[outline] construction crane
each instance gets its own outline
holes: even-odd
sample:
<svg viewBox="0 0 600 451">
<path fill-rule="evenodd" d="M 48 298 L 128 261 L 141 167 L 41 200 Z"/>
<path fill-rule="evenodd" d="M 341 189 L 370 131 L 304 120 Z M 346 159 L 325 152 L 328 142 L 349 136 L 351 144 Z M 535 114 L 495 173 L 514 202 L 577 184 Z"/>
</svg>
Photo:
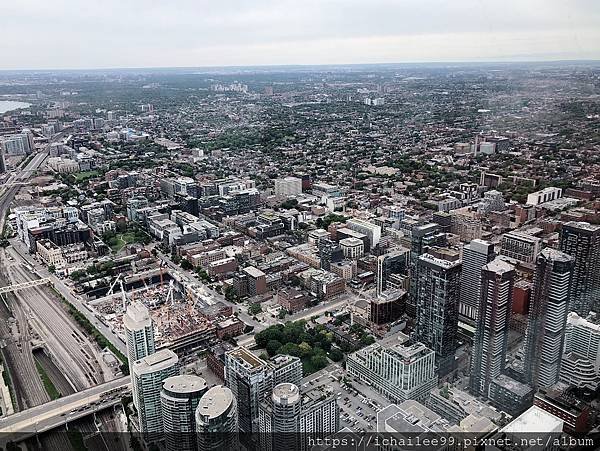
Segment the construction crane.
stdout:
<svg viewBox="0 0 600 451">
<path fill-rule="evenodd" d="M 174 288 L 174 283 L 172 279 L 171 281 L 170 279 L 168 292 L 165 301 L 165 303 L 168 303 L 170 299 L 172 307 L 174 304 L 174 296 L 173 292 Z"/>
<path fill-rule="evenodd" d="M 164 260 L 161 260 L 160 267 L 159 265 L 160 281 L 160 286 L 162 289 L 163 285 L 163 267 L 165 264 Z"/>
<path fill-rule="evenodd" d="M 121 281 L 120 279 L 120 285 L 122 301 L 122 309 L 124 314 L 126 312 L 127 304 L 127 298 L 123 283 L 122 279 Z"/>
<path fill-rule="evenodd" d="M 107 296 L 111 296 L 116 285 L 121 279 L 121 274 L 118 274 L 114 281 L 111 285 L 106 295 Z M 122 287 L 122 284 L 121 285 Z"/>
</svg>

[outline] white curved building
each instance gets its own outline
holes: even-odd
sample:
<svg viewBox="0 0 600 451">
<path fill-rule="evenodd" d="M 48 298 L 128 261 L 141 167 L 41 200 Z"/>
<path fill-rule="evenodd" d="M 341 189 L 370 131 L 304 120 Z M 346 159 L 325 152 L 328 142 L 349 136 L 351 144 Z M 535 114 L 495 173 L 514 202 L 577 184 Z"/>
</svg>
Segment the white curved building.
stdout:
<svg viewBox="0 0 600 451">
<path fill-rule="evenodd" d="M 209 389 L 201 398 L 195 412 L 196 429 L 198 451 L 230 449 L 233 449 L 237 440 L 237 416 L 236 401 L 231 390 L 223 386 L 219 385 Z"/>
<path fill-rule="evenodd" d="M 175 375 L 164 380 L 162 390 L 160 394 L 163 425 L 165 434 L 166 451 L 196 451 L 196 441 L 195 412 L 201 398 L 208 390 L 207 382 L 201 377 L 193 375 Z"/>
<path fill-rule="evenodd" d="M 154 327 L 148 309 L 141 303 L 137 301 L 129 304 L 123 317 L 123 323 L 126 335 L 126 340 L 127 356 L 129 363 L 130 374 L 133 374 L 133 363 L 155 352 Z"/>
</svg>

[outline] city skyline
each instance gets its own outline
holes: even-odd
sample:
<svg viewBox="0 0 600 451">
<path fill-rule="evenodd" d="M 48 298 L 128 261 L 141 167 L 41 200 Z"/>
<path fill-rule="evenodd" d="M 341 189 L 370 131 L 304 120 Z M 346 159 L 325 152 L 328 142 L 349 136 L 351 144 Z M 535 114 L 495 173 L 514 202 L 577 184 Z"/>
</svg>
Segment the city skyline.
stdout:
<svg viewBox="0 0 600 451">
<path fill-rule="evenodd" d="M 203 0 L 111 0 L 87 7 L 72 0 L 24 0 L 0 5 L 0 298 L 0 449 L 222 451 L 307 451 L 335 446 L 336 439 L 399 439 L 372 445 L 409 447 L 430 437 L 443 447 L 475 448 L 490 445 L 499 451 L 533 448 L 553 437 L 552 450 L 599 449 L 600 432 L 600 29 L 600 3 L 589 0 L 482 1 L 478 0 L 338 0 L 215 2 Z"/>
</svg>

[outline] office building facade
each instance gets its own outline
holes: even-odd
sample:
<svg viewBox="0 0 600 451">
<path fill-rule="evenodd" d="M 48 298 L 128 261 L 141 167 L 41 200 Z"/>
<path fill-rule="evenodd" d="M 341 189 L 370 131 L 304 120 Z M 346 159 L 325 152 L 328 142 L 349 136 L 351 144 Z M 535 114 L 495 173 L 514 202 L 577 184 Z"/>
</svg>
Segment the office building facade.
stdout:
<svg viewBox="0 0 600 451">
<path fill-rule="evenodd" d="M 571 286 L 570 301 L 570 310 L 585 318 L 591 310 L 598 312 L 600 308 L 600 225 L 594 225 L 584 222 L 568 222 L 562 226 L 560 245 L 560 250 L 574 258 L 573 282 Z"/>
<path fill-rule="evenodd" d="M 368 239 L 369 245 L 369 249 L 371 249 L 378 245 L 381 238 L 381 227 L 368 221 L 360 219 L 354 218 L 347 221 L 347 228 L 356 232 L 366 235 Z"/>
<path fill-rule="evenodd" d="M 535 264 L 536 258 L 539 252 L 541 244 L 541 239 L 534 236 L 519 232 L 509 232 L 504 235 L 502 239 L 500 254 L 519 261 L 526 264 Z"/>
<path fill-rule="evenodd" d="M 458 316 L 460 289 L 460 280 L 462 266 L 458 252 L 443 248 L 436 248 L 420 256 L 417 261 L 416 281 L 416 318 L 415 339 L 423 343 L 434 351 L 438 370 L 438 375 L 442 377 L 452 372 L 455 368 L 455 353 L 457 346 Z"/>
<path fill-rule="evenodd" d="M 574 261 L 572 257 L 562 252 L 547 248 L 542 251 L 537 259 L 534 278 L 534 286 L 525 340 L 525 378 L 535 387 L 549 387 L 558 381 L 561 360 L 568 312 L 569 294 L 572 277 Z"/>
<path fill-rule="evenodd" d="M 560 373 L 560 380 L 574 387 L 595 391 L 600 387 L 600 322 L 596 314 L 587 319 L 581 317 L 574 312 L 568 314 L 565 335 L 564 352 L 562 359 Z"/>
<path fill-rule="evenodd" d="M 501 374 L 504 369 L 508 341 L 509 323 L 512 305 L 512 292 L 514 284 L 515 272 L 513 266 L 497 258 L 482 268 L 480 299 L 478 308 L 479 314 L 476 327 L 471 363 L 470 388 L 472 393 L 484 397 L 488 397 L 490 384 L 493 379 Z"/>
<path fill-rule="evenodd" d="M 346 364 L 348 374 L 369 385 L 393 402 L 401 402 L 408 399 L 423 400 L 427 398 L 431 389 L 436 386 L 437 380 L 435 373 L 435 356 L 433 351 L 420 342 L 409 346 L 405 345 L 383 346 L 376 343 L 349 355 Z"/>
<path fill-rule="evenodd" d="M 302 179 L 294 177 L 285 177 L 284 179 L 275 179 L 275 186 L 274 190 L 276 195 L 281 196 L 288 196 L 297 195 L 302 193 Z"/>
<path fill-rule="evenodd" d="M 459 319 L 469 324 L 475 325 L 477 319 L 477 314 L 479 306 L 482 271 L 483 266 L 494 260 L 494 245 L 484 240 L 475 239 L 463 247 L 462 261 L 463 261 L 461 281 L 459 312 Z"/>
</svg>

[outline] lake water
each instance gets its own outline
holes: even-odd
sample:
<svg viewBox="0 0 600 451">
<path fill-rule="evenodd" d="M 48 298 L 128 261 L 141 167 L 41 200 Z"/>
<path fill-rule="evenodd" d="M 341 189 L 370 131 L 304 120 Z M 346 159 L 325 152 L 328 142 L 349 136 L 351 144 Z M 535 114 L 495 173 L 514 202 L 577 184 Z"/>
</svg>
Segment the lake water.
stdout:
<svg viewBox="0 0 600 451">
<path fill-rule="evenodd" d="M 31 104 L 25 102 L 0 100 L 0 114 L 10 111 L 20 109 L 27 108 L 31 106 Z"/>
</svg>

